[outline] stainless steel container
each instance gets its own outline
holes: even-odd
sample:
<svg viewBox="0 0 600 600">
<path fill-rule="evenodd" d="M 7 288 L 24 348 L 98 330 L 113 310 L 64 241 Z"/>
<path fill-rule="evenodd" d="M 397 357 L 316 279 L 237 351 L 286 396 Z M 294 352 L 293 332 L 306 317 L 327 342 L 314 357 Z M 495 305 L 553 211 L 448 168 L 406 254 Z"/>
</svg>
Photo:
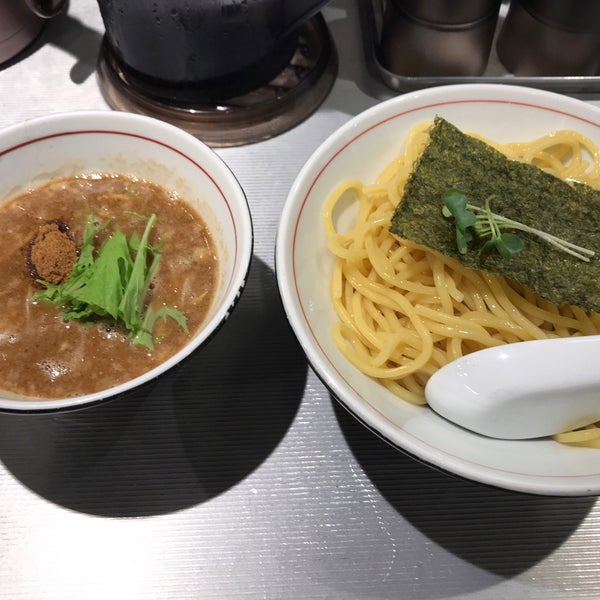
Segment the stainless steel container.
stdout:
<svg viewBox="0 0 600 600">
<path fill-rule="evenodd" d="M 512 0 L 508 13 L 498 37 L 496 48 L 500 60 L 507 70 L 516 75 L 523 76 L 585 76 L 600 74 L 600 2 L 596 0 Z"/>
<path fill-rule="evenodd" d="M 450 0 L 393 0 L 387 2 L 384 14 L 380 45 L 378 49 L 379 59 L 384 67 L 395 73 L 407 76 L 469 76 L 482 74 L 486 67 L 497 22 L 500 0 L 468 0 L 457 2 Z"/>
</svg>

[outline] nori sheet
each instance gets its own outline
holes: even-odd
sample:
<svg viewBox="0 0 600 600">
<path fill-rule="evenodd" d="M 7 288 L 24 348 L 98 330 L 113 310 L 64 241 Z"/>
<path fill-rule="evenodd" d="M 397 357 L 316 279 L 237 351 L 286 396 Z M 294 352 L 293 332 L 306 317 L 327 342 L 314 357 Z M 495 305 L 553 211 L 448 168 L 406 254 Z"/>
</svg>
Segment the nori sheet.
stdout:
<svg viewBox="0 0 600 600">
<path fill-rule="evenodd" d="M 485 270 L 516 280 L 555 304 L 574 304 L 584 309 L 600 312 L 600 192 L 580 183 L 567 183 L 532 165 L 509 159 L 488 144 L 464 133 L 438 115 L 432 125 L 429 142 L 415 165 L 404 190 L 403 197 L 393 216 L 390 230 L 395 234 L 453 257 L 468 267 Z M 588 263 L 563 252 L 533 235 L 520 231 L 515 232 L 526 244 L 522 251 L 508 258 L 501 257 L 495 250 L 482 254 L 478 251 L 483 242 L 476 240 L 470 243 L 466 254 L 459 254 L 456 244 L 454 220 L 442 216 L 443 194 L 448 188 L 457 188 L 465 193 L 469 203 L 483 207 L 486 198 L 493 196 L 490 207 L 493 212 L 547 232 L 596 252 Z"/>
</svg>

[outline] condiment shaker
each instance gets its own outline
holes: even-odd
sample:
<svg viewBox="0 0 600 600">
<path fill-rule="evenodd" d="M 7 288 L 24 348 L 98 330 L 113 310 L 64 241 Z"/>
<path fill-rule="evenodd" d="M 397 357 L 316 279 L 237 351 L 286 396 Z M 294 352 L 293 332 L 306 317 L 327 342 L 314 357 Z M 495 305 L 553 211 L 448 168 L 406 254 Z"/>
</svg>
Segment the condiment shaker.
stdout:
<svg viewBox="0 0 600 600">
<path fill-rule="evenodd" d="M 598 74 L 600 70 L 600 2 L 596 0 L 512 0 L 506 18 L 498 36 L 496 47 L 498 57 L 508 71 L 519 76 L 588 76 Z"/>
<path fill-rule="evenodd" d="M 383 66 L 394 73 L 405 76 L 470 76 L 482 74 L 486 67 L 497 22 L 501 0 L 422 0 L 388 0 L 384 13 L 381 40 L 378 50 L 378 58 Z"/>
</svg>

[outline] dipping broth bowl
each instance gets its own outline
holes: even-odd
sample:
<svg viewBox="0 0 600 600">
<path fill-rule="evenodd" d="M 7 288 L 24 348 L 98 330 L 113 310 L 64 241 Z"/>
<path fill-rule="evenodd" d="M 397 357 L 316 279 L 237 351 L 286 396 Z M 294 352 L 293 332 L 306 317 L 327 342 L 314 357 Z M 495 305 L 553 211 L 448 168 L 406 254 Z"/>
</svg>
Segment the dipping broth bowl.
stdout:
<svg viewBox="0 0 600 600">
<path fill-rule="evenodd" d="M 53 399 L 29 398 L 0 391 L 0 411 L 25 412 L 39 412 L 76 409 L 123 395 L 154 379 L 178 364 L 212 337 L 234 308 L 244 287 L 250 266 L 253 244 L 252 222 L 245 194 L 232 172 L 217 154 L 202 142 L 180 129 L 153 118 L 121 112 L 103 111 L 80 111 L 41 117 L 8 127 L 0 132 L 0 203 L 55 179 L 90 173 L 118 174 L 149 181 L 177 195 L 190 204 L 203 219 L 214 239 L 219 265 L 217 289 L 203 325 L 190 335 L 183 346 L 171 357 L 142 375 L 108 389 L 75 397 Z"/>
</svg>

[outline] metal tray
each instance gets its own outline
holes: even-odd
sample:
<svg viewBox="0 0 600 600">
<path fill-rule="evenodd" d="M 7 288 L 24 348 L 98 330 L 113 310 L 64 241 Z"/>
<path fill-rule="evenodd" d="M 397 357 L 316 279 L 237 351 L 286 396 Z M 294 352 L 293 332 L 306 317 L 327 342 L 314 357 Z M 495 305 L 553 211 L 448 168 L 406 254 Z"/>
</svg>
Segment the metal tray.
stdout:
<svg viewBox="0 0 600 600">
<path fill-rule="evenodd" d="M 381 33 L 384 9 L 386 0 L 364 0 L 363 7 L 365 46 L 376 75 L 382 80 L 385 85 L 395 91 L 403 93 L 434 86 L 464 83 L 490 83 L 520 85 L 539 88 L 572 95 L 583 95 L 600 93 L 600 76 L 580 76 L 556 77 L 544 76 L 536 77 L 530 76 L 526 77 L 513 75 L 505 69 L 499 60 L 495 50 L 495 41 L 502 25 L 508 9 L 508 2 L 502 3 L 495 35 L 487 67 L 483 75 L 475 76 L 424 77 L 404 76 L 393 72 L 384 67 L 379 60 L 377 51 L 381 37 Z"/>
</svg>

